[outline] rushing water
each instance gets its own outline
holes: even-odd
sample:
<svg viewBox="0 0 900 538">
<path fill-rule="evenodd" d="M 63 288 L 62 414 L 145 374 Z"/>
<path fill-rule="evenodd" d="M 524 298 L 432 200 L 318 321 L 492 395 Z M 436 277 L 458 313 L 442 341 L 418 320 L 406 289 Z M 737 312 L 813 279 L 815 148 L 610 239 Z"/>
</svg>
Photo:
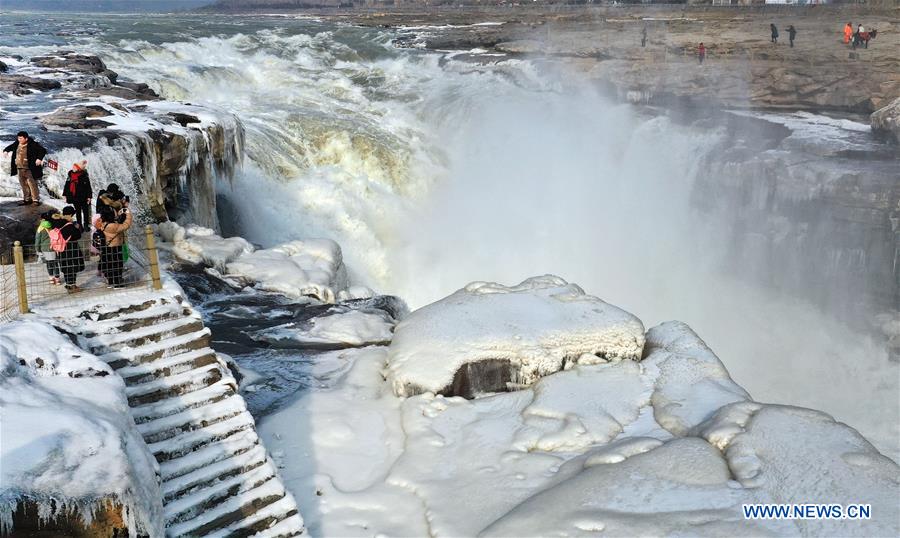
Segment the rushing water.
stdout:
<svg viewBox="0 0 900 538">
<path fill-rule="evenodd" d="M 0 22 L 0 54 L 33 54 L 63 47 L 99 53 L 121 76 L 149 83 L 165 97 L 235 112 L 245 127 L 247 160 L 234 183 L 219 185 L 223 228 L 268 246 L 294 237 L 327 236 L 341 243 L 354 281 L 404 297 L 413 308 L 435 300 L 474 280 L 494 280 L 510 284 L 535 274 L 555 273 L 640 316 L 648 326 L 667 319 L 686 320 L 713 346 L 738 382 L 760 400 L 821 408 L 862 431 L 888 455 L 900 454 L 897 364 L 889 361 L 883 342 L 849 328 L 838 318 L 844 305 L 809 297 L 775 293 L 751 279 L 736 279 L 726 271 L 730 249 L 719 229 L 729 227 L 728 214 L 697 213 L 692 202 L 708 161 L 726 142 L 725 128 L 710 122 L 681 121 L 609 100 L 590 84 L 560 66 L 482 55 L 480 61 L 455 59 L 453 54 L 393 48 L 395 33 L 295 18 L 101 16 L 77 23 L 64 17 L 14 16 Z M 838 122 L 829 140 L 856 148 L 871 145 L 865 125 Z M 839 274 L 826 284 L 837 289 L 843 281 Z M 822 119 L 800 119 L 800 124 L 816 126 Z"/>
</svg>

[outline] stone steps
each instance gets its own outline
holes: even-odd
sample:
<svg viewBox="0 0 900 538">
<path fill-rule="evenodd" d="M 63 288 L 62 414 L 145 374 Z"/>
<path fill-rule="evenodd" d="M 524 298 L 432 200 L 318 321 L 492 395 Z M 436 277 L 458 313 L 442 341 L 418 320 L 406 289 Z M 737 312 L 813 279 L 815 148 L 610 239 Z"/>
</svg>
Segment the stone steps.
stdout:
<svg viewBox="0 0 900 538">
<path fill-rule="evenodd" d="M 145 292 L 130 303 L 117 296 L 117 304 L 87 303 L 76 321 L 58 316 L 54 320 L 61 330 L 76 336 L 80 344 L 107 362 L 125 381 L 125 392 L 136 426 L 159 464 L 167 536 L 254 536 L 289 537 L 304 534 L 303 522 L 293 498 L 285 489 L 256 432 L 255 423 L 237 389 L 237 384 L 227 366 L 209 346 L 210 333 L 196 313 L 179 298 L 162 293 L 147 298 Z"/>
<path fill-rule="evenodd" d="M 180 317 L 130 331 L 97 336 L 89 340 L 88 347 L 91 352 L 98 355 L 114 352 L 119 349 L 126 348 L 136 348 L 169 339 L 176 336 L 181 336 L 202 331 L 204 327 L 201 320 L 190 317 Z"/>
</svg>

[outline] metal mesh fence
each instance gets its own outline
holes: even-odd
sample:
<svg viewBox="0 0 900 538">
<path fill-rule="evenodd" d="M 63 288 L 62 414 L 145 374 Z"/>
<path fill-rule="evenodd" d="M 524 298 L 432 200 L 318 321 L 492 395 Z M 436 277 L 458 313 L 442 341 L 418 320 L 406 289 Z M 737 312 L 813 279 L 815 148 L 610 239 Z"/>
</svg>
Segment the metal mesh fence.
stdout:
<svg viewBox="0 0 900 538">
<path fill-rule="evenodd" d="M 90 233 L 85 231 L 80 240 L 67 244 L 65 253 L 39 253 L 33 244 L 22 245 L 24 282 L 29 306 L 39 306 L 52 301 L 55 307 L 74 305 L 86 296 L 112 294 L 137 288 L 149 288 L 152 284 L 146 235 L 140 227 L 133 227 L 126 232 L 127 254 L 114 247 L 98 250 L 92 247 Z M 15 254 L 13 250 L 0 254 L 0 319 L 13 319 L 19 312 L 18 287 L 20 283 L 14 263 Z"/>
</svg>

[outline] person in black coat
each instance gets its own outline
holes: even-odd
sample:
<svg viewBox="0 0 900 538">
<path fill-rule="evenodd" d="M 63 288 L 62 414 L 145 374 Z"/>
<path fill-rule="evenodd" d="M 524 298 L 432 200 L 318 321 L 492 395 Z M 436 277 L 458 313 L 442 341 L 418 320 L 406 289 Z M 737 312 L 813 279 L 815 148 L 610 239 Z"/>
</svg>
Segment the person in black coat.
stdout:
<svg viewBox="0 0 900 538">
<path fill-rule="evenodd" d="M 86 167 L 87 161 L 73 164 L 72 168 L 68 173 L 67 180 L 64 186 L 63 191 L 66 202 L 72 205 L 75 209 L 76 220 L 81 226 L 83 230 L 88 228 L 90 224 L 91 212 L 91 202 L 93 195 L 90 180 Z"/>
<path fill-rule="evenodd" d="M 40 196 L 37 184 L 42 178 L 43 172 L 43 160 L 46 155 L 47 150 L 34 140 L 30 138 L 27 132 L 22 131 L 17 134 L 17 141 L 4 148 L 4 154 L 11 152 L 10 172 L 11 176 L 18 176 L 23 193 L 23 200 L 18 205 L 40 204 Z"/>
<path fill-rule="evenodd" d="M 81 246 L 79 242 L 82 236 L 82 228 L 78 223 L 74 222 L 75 208 L 67 205 L 63 210 L 62 215 L 55 215 L 53 226 L 58 228 L 63 238 L 67 241 L 65 251 L 58 253 L 57 260 L 64 277 L 65 287 L 70 294 L 80 290 L 76 284 L 77 274 L 85 269 L 85 265 Z"/>
<path fill-rule="evenodd" d="M 779 38 L 779 33 L 777 28 L 774 24 L 770 24 L 771 40 L 772 43 L 776 43 L 777 45 L 778 36 Z"/>
</svg>

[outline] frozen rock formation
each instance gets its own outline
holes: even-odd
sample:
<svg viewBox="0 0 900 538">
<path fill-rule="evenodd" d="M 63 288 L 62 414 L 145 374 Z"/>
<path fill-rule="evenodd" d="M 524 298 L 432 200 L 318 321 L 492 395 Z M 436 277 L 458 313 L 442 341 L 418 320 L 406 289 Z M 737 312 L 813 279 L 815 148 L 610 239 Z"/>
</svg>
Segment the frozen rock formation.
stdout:
<svg viewBox="0 0 900 538">
<path fill-rule="evenodd" d="M 295 240 L 269 249 L 257 249 L 242 237 L 222 238 L 211 229 L 193 225 L 183 226 L 173 222 L 164 222 L 155 227 L 161 239 L 160 248 L 171 253 L 177 260 L 191 264 L 199 264 L 208 268 L 208 273 L 239 289 L 249 287 L 262 291 L 282 294 L 295 299 L 307 297 L 328 303 L 344 300 L 372 297 L 372 291 L 367 288 L 349 285 L 340 247 L 336 242 L 328 239 Z"/>
<path fill-rule="evenodd" d="M 245 285 L 250 285 L 259 290 L 280 293 L 290 297 L 313 297 L 325 302 L 333 303 L 337 300 L 340 291 L 347 289 L 348 283 L 340 246 L 334 241 L 327 239 L 310 239 L 293 241 L 268 249 L 263 249 L 244 254 L 226 265 L 225 277 Z"/>
<path fill-rule="evenodd" d="M 47 324 L 27 320 L 0 324 L 0 406 L 3 418 L 0 451 L 0 534 L 9 531 L 18 502 L 27 502 L 38 506 L 38 517 L 46 522 L 64 515 L 76 515 L 90 522 L 91 514 L 109 500 L 121 505 L 124 524 L 131 536 L 145 535 L 162 536 L 162 496 L 157 478 L 158 467 L 131 419 L 123 381 L 105 362 L 77 347 Z"/>
<path fill-rule="evenodd" d="M 517 286 L 509 287 L 494 283 L 474 282 L 448 297 L 414 312 L 397 326 L 388 356 L 388 377 L 397 396 L 409 396 L 426 392 L 471 397 L 480 392 L 506 390 L 508 384 L 529 385 L 541 377 L 579 364 L 586 365 L 626 359 L 640 360 L 644 343 L 643 326 L 636 317 L 585 293 L 581 288 L 552 275 L 529 278 Z"/>
</svg>

